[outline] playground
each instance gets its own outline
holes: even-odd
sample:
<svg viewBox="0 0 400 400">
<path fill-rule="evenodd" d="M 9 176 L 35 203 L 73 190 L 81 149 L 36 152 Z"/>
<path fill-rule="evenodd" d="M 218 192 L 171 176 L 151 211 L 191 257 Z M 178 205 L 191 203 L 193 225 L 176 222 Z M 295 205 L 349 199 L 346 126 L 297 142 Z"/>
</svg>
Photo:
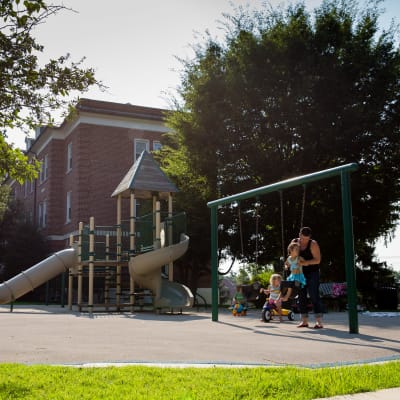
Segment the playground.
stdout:
<svg viewBox="0 0 400 400">
<path fill-rule="evenodd" d="M 0 362 L 9 363 L 83 366 L 137 365 L 164 366 L 218 366 L 227 367 L 248 366 L 294 366 L 314 368 L 400 360 L 399 313 L 358 313 L 356 306 L 356 291 L 354 271 L 354 257 L 349 175 L 357 166 L 352 164 L 274 184 L 208 203 L 211 210 L 212 307 L 193 307 L 194 295 L 185 285 L 174 282 L 173 262 L 185 253 L 189 244 L 183 214 L 172 211 L 172 194 L 176 189 L 145 152 L 140 158 L 133 166 L 113 193 L 117 200 L 117 224 L 112 227 L 96 226 L 92 217 L 87 225 L 80 223 L 77 236 L 70 236 L 70 248 L 58 252 L 36 265 L 0 285 L 0 303 L 5 305 L 0 306 L 0 319 L 2 327 L 2 339 L 0 343 Z M 218 307 L 217 214 L 218 205 L 337 175 L 341 175 L 343 216 L 349 310 L 345 312 L 329 312 L 324 319 L 324 329 L 297 328 L 299 316 L 281 323 L 276 318 L 268 323 L 261 321 L 261 310 L 250 309 L 245 317 L 234 317 L 229 309 Z M 14 303 L 16 299 L 56 276 L 68 272 L 67 306 L 25 305 Z M 152 213 L 139 218 L 134 214 L 135 198 L 152 200 Z M 129 219 L 122 219 L 122 198 L 129 199 Z M 143 311 L 140 301 L 151 296 L 152 311 Z M 95 280 L 101 289 L 100 295 L 96 294 Z M 163 211 L 160 200 L 165 200 Z"/>
</svg>

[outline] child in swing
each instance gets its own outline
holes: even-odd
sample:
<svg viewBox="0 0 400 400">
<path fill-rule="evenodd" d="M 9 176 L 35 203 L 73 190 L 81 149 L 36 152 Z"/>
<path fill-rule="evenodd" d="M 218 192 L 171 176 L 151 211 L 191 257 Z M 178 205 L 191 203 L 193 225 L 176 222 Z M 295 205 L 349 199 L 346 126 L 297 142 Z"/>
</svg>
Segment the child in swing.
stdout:
<svg viewBox="0 0 400 400">
<path fill-rule="evenodd" d="M 306 281 L 301 265 L 298 263 L 305 260 L 299 255 L 300 251 L 300 247 L 299 243 L 295 242 L 291 242 L 288 247 L 288 256 L 285 262 L 285 269 L 290 270 L 290 274 L 286 281 L 293 282 L 295 288 L 302 288 L 306 285 Z M 289 298 L 291 294 L 291 290 L 289 289 L 285 297 L 285 301 Z"/>
<path fill-rule="evenodd" d="M 259 293 L 264 293 L 268 296 L 269 294 L 269 299 L 267 299 L 267 304 L 271 305 L 275 307 L 279 315 L 279 321 L 282 322 L 282 301 L 281 294 L 282 296 L 281 290 L 282 276 L 278 274 L 272 274 L 270 278 L 270 282 L 269 286 L 265 289 L 266 288 L 261 288 Z"/>
</svg>

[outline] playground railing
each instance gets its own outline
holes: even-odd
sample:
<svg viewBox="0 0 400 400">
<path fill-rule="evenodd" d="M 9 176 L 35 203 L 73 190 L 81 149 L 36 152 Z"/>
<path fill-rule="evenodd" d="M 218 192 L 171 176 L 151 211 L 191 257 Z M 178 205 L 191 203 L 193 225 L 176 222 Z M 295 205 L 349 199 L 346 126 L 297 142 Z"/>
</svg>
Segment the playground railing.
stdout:
<svg viewBox="0 0 400 400">
<path fill-rule="evenodd" d="M 80 255 L 82 261 L 87 261 L 91 255 L 94 256 L 94 261 L 102 260 L 115 261 L 128 261 L 131 255 L 137 254 L 153 250 L 156 247 L 162 246 L 164 247 L 179 243 L 181 234 L 186 232 L 186 213 L 182 212 L 171 214 L 167 212 L 160 212 L 161 222 L 161 232 L 157 234 L 155 224 L 155 213 L 151 213 L 139 217 L 135 217 L 135 232 L 130 232 L 130 221 L 122 221 L 120 225 L 108 226 L 95 226 L 94 232 L 90 232 L 89 225 L 84 225 L 80 233 L 81 237 Z M 94 249 L 93 255 L 89 252 L 90 233 L 94 235 Z M 130 248 L 130 239 L 133 234 L 134 238 L 134 249 Z"/>
</svg>

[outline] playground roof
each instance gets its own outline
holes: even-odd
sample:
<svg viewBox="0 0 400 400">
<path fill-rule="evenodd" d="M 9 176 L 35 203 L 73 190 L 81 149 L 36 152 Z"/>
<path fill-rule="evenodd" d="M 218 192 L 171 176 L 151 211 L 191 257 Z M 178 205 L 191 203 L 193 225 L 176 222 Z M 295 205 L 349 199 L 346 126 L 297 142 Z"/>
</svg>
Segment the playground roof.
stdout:
<svg viewBox="0 0 400 400">
<path fill-rule="evenodd" d="M 131 193 L 135 194 L 135 197 L 144 199 L 151 198 L 155 192 L 162 198 L 168 197 L 169 193 L 179 191 L 176 187 L 164 173 L 159 166 L 154 160 L 151 154 L 144 150 L 139 157 L 127 173 L 114 191 L 111 197 L 115 197 L 119 195 L 123 197 L 129 197 Z"/>
</svg>

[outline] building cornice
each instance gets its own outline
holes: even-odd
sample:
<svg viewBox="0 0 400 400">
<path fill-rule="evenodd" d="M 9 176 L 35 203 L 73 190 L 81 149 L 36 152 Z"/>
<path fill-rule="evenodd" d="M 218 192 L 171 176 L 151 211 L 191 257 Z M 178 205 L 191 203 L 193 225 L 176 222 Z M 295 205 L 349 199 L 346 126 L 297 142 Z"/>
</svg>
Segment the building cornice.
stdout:
<svg viewBox="0 0 400 400">
<path fill-rule="evenodd" d="M 66 118 L 59 127 L 45 127 L 41 129 L 38 136 L 26 152 L 27 154 L 31 153 L 38 155 L 41 153 L 51 140 L 65 140 L 79 125 L 84 124 L 132 129 L 146 131 L 154 131 L 164 133 L 169 131 L 167 127 L 163 124 L 165 116 L 168 110 L 125 104 L 115 103 L 86 99 L 81 99 L 76 107 L 77 114 L 70 118 Z"/>
</svg>

